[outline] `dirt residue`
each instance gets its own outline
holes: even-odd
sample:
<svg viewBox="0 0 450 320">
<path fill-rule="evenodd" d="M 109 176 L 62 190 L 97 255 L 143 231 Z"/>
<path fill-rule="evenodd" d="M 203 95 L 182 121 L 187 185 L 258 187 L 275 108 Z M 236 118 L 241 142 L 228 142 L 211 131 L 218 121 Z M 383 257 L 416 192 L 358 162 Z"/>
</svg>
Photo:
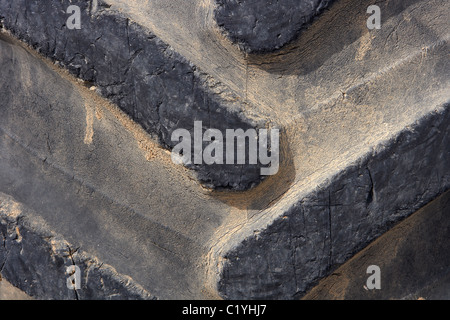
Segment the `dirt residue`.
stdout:
<svg viewBox="0 0 450 320">
<path fill-rule="evenodd" d="M 92 144 L 94 132 L 93 126 L 94 122 L 94 110 L 92 106 L 90 106 L 88 102 L 85 102 L 86 118 L 86 130 L 84 139 L 84 143 L 89 145 Z"/>
<path fill-rule="evenodd" d="M 373 38 L 374 38 L 370 32 L 366 32 L 360 39 L 360 45 L 357 51 L 355 58 L 355 60 L 359 61 L 363 60 L 368 51 L 372 48 L 372 42 Z"/>
</svg>

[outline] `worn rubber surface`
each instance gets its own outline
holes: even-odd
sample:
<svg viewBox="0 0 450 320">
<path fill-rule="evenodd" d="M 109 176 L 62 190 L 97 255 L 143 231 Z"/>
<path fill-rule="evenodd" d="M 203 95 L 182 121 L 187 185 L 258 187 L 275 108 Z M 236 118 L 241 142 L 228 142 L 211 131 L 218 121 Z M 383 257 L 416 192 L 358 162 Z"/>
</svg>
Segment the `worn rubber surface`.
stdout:
<svg viewBox="0 0 450 320">
<path fill-rule="evenodd" d="M 1 282 L 0 280 L 0 300 L 31 300 L 31 298 L 22 291 L 19 289 L 13 286 L 8 282 L 6 280 L 2 280 Z"/>
<path fill-rule="evenodd" d="M 299 36 L 302 30 L 306 29 L 312 22 L 316 18 L 329 6 L 333 3 L 333 0 L 280 0 L 276 1 L 270 0 L 215 0 L 216 4 L 215 15 L 215 19 L 219 27 L 223 29 L 224 33 L 230 40 L 238 45 L 244 52 L 253 53 L 270 52 L 279 49 Z"/>
<path fill-rule="evenodd" d="M 43 219 L 28 208 L 22 205 L 9 196 L 0 193 L 0 228 L 3 238 L 3 245 L 0 251 L 1 267 L 1 274 L 16 286 L 25 290 L 27 295 L 33 297 L 41 299 L 71 299 L 75 300 L 86 299 L 153 299 L 154 297 L 129 277 L 119 274 L 115 269 L 67 242 L 61 235 L 55 233 Z M 67 281 L 70 275 L 67 268 L 77 266 L 82 273 L 80 279 L 83 284 L 83 290 L 75 290 L 67 286 Z M 23 299 L 24 292 L 14 292 L 17 298 Z M 3 289 L 9 289 L 6 284 Z"/>
<path fill-rule="evenodd" d="M 129 115 L 166 148 L 172 148 L 177 142 L 171 140 L 171 133 L 179 127 L 193 132 L 194 120 L 202 121 L 207 128 L 228 129 L 244 129 L 264 127 L 269 120 L 260 117 L 256 120 L 252 115 L 245 111 L 245 103 L 229 90 L 210 76 L 204 73 L 150 31 L 144 28 L 122 13 L 102 0 L 93 2 L 84 0 L 72 1 L 67 0 L 37 1 L 21 0 L 17 1 L 1 0 L 0 5 L 0 18 L 7 29 L 45 55 L 57 61 L 76 76 L 97 87 L 98 92 L 116 104 Z M 249 165 L 243 170 L 242 165 L 215 165 L 210 166 L 190 165 L 195 171 L 199 180 L 207 187 L 240 190 L 249 189 L 262 179 L 258 165 Z M 69 15 L 64 12 L 69 5 L 78 5 L 81 10 L 82 29 L 70 31 L 65 25 Z"/>
<path fill-rule="evenodd" d="M 450 192 L 447 192 L 431 202 L 384 234 L 321 282 L 303 297 L 303 299 L 390 299 L 405 299 L 446 300 L 450 299 L 450 254 L 448 238 L 450 234 Z M 380 267 L 381 279 L 381 290 L 367 290 L 366 281 L 369 276 L 366 268 L 371 265 L 376 265 Z"/>
<path fill-rule="evenodd" d="M 207 201 L 200 185 L 183 169 L 172 164 L 168 153 L 151 141 L 144 131 L 113 107 L 96 99 L 95 95 L 85 88 L 69 81 L 54 72 L 49 66 L 18 46 L 1 41 L 1 71 L 6 77 L 1 78 L 1 98 L 6 108 L 1 108 L 0 127 L 1 140 L 0 191 L 13 196 L 14 200 L 36 211 L 48 225 L 76 248 L 80 247 L 100 258 L 102 262 L 114 266 L 118 272 L 131 276 L 158 297 L 172 298 L 185 297 L 190 288 L 189 279 L 195 279 L 195 265 L 207 238 L 219 224 L 224 214 L 220 203 Z M 167 270 L 172 270 L 169 278 L 161 275 Z M 166 290 L 166 295 L 161 294 L 159 290 Z"/>
<path fill-rule="evenodd" d="M 155 0 L 142 7 L 139 1 L 108 0 L 92 14 L 93 1 L 82 9 L 90 23 L 100 16 L 116 17 L 117 11 L 125 21 L 120 26 L 135 24 L 136 38 L 152 33 L 151 41 L 170 46 L 183 66 L 194 65 L 199 73 L 214 80 L 213 88 L 233 96 L 232 105 L 220 103 L 217 110 L 228 110 L 249 125 L 269 122 L 282 128 L 281 144 L 282 158 L 279 172 L 244 192 L 219 191 L 202 187 L 193 171 L 172 164 L 169 151 L 158 135 L 158 123 L 142 124 L 152 116 L 145 116 L 142 121 L 122 105 L 116 95 L 108 95 L 115 72 L 90 79 L 87 87 L 32 51 L 24 48 L 7 34 L 0 43 L 0 113 L 0 192 L 42 219 L 50 229 L 75 248 L 113 268 L 119 277 L 129 277 L 151 297 L 166 299 L 181 298 L 243 298 L 288 299 L 301 297 L 315 284 L 393 226 L 450 188 L 450 103 L 448 8 L 443 1 L 386 1 L 378 3 L 383 13 L 382 29 L 369 31 L 366 27 L 366 10 L 371 1 L 338 1 L 295 40 L 275 54 L 248 56 L 229 42 L 217 28 L 211 3 L 174 0 Z M 46 48 L 55 42 L 51 32 L 17 23 L 32 18 L 47 27 L 38 10 L 20 12 L 8 2 L 0 1 L 2 24 L 14 35 L 84 80 L 89 64 L 80 60 L 72 65 Z M 175 110 L 190 105 L 181 116 L 187 125 L 209 113 L 201 108 L 194 112 L 190 95 L 160 97 Z M 156 82 L 165 81 L 167 74 L 155 75 L 144 93 L 136 93 L 136 100 L 161 92 Z M 39 288 L 39 273 L 34 272 L 32 256 L 24 256 L 24 271 Z M 9 280 L 28 292 L 18 270 L 6 264 Z M 159 57 L 152 49 L 144 46 L 137 57 L 148 64 Z M 105 61 L 119 59 L 121 52 L 98 44 Z M 109 43 L 124 37 L 105 30 L 99 42 Z M 211 126 L 227 127 L 227 116 L 220 112 Z M 134 90 L 141 86 L 119 76 L 116 80 Z M 2 237 L 16 239 L 13 228 L 2 227 Z M 185 80 L 174 71 L 172 80 L 175 88 Z M 61 281 L 61 269 L 55 268 L 54 282 Z M 118 95 L 129 92 L 119 86 Z M 90 91 L 91 85 L 103 89 Z M 107 289 L 103 297 L 112 297 Z"/>
</svg>

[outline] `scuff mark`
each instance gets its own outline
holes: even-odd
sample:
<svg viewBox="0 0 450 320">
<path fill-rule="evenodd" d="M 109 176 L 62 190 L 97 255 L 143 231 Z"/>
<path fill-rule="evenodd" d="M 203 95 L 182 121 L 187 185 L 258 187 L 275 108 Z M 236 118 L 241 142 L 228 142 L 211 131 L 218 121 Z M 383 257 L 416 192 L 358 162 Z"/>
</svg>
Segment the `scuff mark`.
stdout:
<svg viewBox="0 0 450 320">
<path fill-rule="evenodd" d="M 85 103 L 86 115 L 86 130 L 84 139 L 84 143 L 88 145 L 92 144 L 93 140 L 94 130 L 93 131 L 94 117 L 94 109 L 89 106 L 89 105 Z"/>
<path fill-rule="evenodd" d="M 366 34 L 362 36 L 360 41 L 360 45 L 356 53 L 355 58 L 356 61 L 360 61 L 363 60 L 363 59 L 367 53 L 372 47 L 372 42 L 373 38 L 370 32 L 367 32 Z"/>
</svg>

